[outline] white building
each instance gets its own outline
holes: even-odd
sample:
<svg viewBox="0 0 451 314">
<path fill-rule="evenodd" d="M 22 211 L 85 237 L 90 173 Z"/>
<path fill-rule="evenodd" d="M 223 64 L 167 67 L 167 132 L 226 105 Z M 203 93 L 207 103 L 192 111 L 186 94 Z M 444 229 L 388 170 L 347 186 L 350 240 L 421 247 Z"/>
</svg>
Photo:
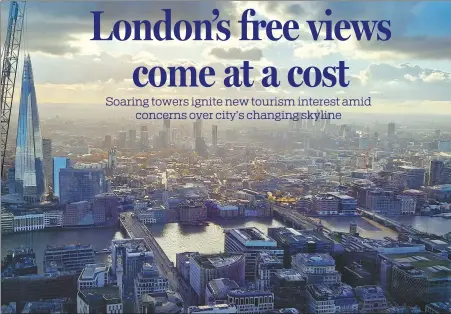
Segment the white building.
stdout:
<svg viewBox="0 0 451 314">
<path fill-rule="evenodd" d="M 102 287 L 109 283 L 110 279 L 109 273 L 110 271 L 110 267 L 103 264 L 88 264 L 83 270 L 78 279 L 78 289 L 100 287 Z"/>
<path fill-rule="evenodd" d="M 237 309 L 237 313 L 248 314 L 252 314 L 265 313 L 269 311 L 274 309 L 274 296 L 272 292 L 266 291 L 242 290 L 232 290 L 228 292 L 228 303 L 235 305 Z"/>
<path fill-rule="evenodd" d="M 192 306 L 188 308 L 188 314 L 230 314 L 239 313 L 234 305 L 220 304 L 217 305 L 207 306 Z"/>
<path fill-rule="evenodd" d="M 18 212 L 14 212 L 13 231 L 16 232 L 28 231 L 44 229 L 45 228 L 44 219 L 44 213 L 40 211 L 29 210 L 31 211 Z"/>
<path fill-rule="evenodd" d="M 399 202 L 400 210 L 401 214 L 415 214 L 416 208 L 416 201 L 413 197 L 405 195 L 398 195 L 397 198 Z"/>
<path fill-rule="evenodd" d="M 159 293 L 166 292 L 168 289 L 168 278 L 161 276 L 156 266 L 148 263 L 145 263 L 142 267 L 141 271 L 134 280 L 134 289 L 135 303 L 138 309 L 142 308 L 141 307 L 142 296 L 146 294 Z"/>
<path fill-rule="evenodd" d="M 48 211 L 44 211 L 44 224 L 45 228 L 54 227 L 61 227 L 63 224 L 63 211 L 59 210 L 52 210 Z"/>
</svg>

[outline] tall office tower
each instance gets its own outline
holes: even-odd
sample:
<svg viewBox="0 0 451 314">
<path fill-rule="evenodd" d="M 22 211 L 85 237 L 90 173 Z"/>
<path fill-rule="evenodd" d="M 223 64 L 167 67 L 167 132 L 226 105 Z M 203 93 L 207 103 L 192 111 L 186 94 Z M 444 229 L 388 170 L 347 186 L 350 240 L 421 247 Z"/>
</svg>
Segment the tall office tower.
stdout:
<svg viewBox="0 0 451 314">
<path fill-rule="evenodd" d="M 202 120 L 198 119 L 198 120 L 195 121 L 197 122 L 194 122 L 194 138 L 202 137 Z"/>
<path fill-rule="evenodd" d="M 84 169 L 64 168 L 59 170 L 59 193 L 60 203 L 71 203 L 81 201 L 90 201 L 94 199 L 95 195 L 105 192 L 105 175 L 102 170 Z"/>
<path fill-rule="evenodd" d="M 112 147 L 112 139 L 111 135 L 106 135 L 104 141 L 104 148 L 107 149 L 111 149 Z"/>
<path fill-rule="evenodd" d="M 131 149 L 135 149 L 136 147 L 136 130 L 129 130 L 129 135 L 128 148 Z"/>
<path fill-rule="evenodd" d="M 173 143 L 176 143 L 178 140 L 178 130 L 174 128 L 171 133 L 172 134 L 171 138 Z"/>
<path fill-rule="evenodd" d="M 166 133 L 166 141 L 167 145 L 171 145 L 172 141 L 171 136 L 170 125 L 171 127 L 171 120 L 169 119 L 164 119 L 163 124 L 163 129 Z"/>
<path fill-rule="evenodd" d="M 70 167 L 71 166 L 70 159 L 66 157 L 54 157 L 53 160 L 53 176 L 52 181 L 53 191 L 53 195 L 59 198 L 60 196 L 59 174 L 61 169 Z"/>
<path fill-rule="evenodd" d="M 45 189 L 45 181 L 43 159 L 43 146 L 40 127 L 35 88 L 30 57 L 28 54 L 25 59 L 23 72 L 17 131 L 16 146 L 15 172 L 16 192 L 22 195 L 25 201 L 31 203 L 40 201 L 44 195 Z"/>
<path fill-rule="evenodd" d="M 391 122 L 388 125 L 388 137 L 393 137 L 395 134 L 395 123 Z"/>
<path fill-rule="evenodd" d="M 53 169 L 52 150 L 52 143 L 51 139 L 43 139 L 43 150 L 44 166 L 45 182 L 46 192 L 49 192 L 49 187 L 53 186 L 52 178 L 53 174 L 52 167 Z"/>
<path fill-rule="evenodd" d="M 126 143 L 127 133 L 125 131 L 121 131 L 120 133 L 119 131 L 118 140 L 118 147 L 123 149 L 124 148 L 126 147 Z"/>
<path fill-rule="evenodd" d="M 148 150 L 149 146 L 149 142 L 148 127 L 146 126 L 141 126 L 140 137 L 140 147 L 141 151 L 145 151 Z"/>
<path fill-rule="evenodd" d="M 213 125 L 212 128 L 212 146 L 214 151 L 216 152 L 217 150 L 218 131 L 218 127 L 217 125 Z"/>
<path fill-rule="evenodd" d="M 116 165 L 116 148 L 113 148 L 109 150 L 108 155 L 108 169 L 114 169 Z"/>
<path fill-rule="evenodd" d="M 442 176 L 444 169 L 444 162 L 439 160 L 432 160 L 431 162 L 430 169 L 429 180 L 428 184 L 431 186 L 442 184 Z"/>
</svg>

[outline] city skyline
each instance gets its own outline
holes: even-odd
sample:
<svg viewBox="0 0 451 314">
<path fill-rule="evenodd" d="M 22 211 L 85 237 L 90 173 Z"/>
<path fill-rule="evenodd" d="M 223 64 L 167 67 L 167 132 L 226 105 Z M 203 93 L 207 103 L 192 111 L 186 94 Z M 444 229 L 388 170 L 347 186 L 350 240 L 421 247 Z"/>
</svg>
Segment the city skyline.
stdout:
<svg viewBox="0 0 451 314">
<path fill-rule="evenodd" d="M 426 2 L 418 3 L 400 2 L 364 3 L 262 2 L 221 2 L 188 4 L 184 2 L 149 3 L 139 2 L 126 3 L 117 2 L 101 3 L 28 3 L 24 49 L 32 53 L 37 73 L 36 82 L 41 104 L 93 104 L 92 110 L 103 109 L 105 97 L 110 96 L 124 98 L 133 97 L 168 97 L 176 91 L 178 96 L 215 95 L 233 97 L 243 97 L 243 90 L 224 90 L 219 83 L 216 89 L 155 89 L 134 87 L 131 78 L 133 69 L 140 65 L 213 65 L 221 74 L 225 65 L 240 65 L 242 60 L 249 59 L 257 68 L 268 65 L 277 66 L 282 75 L 287 68 L 297 65 L 311 65 L 322 66 L 346 60 L 350 68 L 351 86 L 346 89 L 297 89 L 281 86 L 277 93 L 293 97 L 372 97 L 374 107 L 354 110 L 354 112 L 381 112 L 398 113 L 405 111 L 412 113 L 449 113 L 451 77 L 451 40 L 444 30 L 451 24 L 446 17 L 451 10 L 451 4 L 444 2 Z M 235 27 L 241 13 L 248 8 L 254 8 L 258 14 L 257 18 L 286 20 L 294 19 L 302 25 L 301 36 L 296 42 L 273 42 L 266 40 L 259 42 L 239 42 L 235 37 L 225 43 L 211 42 L 92 42 L 92 19 L 91 10 L 103 10 L 105 18 L 102 27 L 105 31 L 111 29 L 112 22 L 121 19 L 157 19 L 162 17 L 161 8 L 172 8 L 174 18 L 179 18 L 182 12 L 185 19 L 205 19 L 209 17 L 213 8 L 221 9 L 221 18 L 228 18 Z M 323 18 L 326 7 L 332 9 L 332 19 L 391 19 L 393 38 L 385 43 L 348 41 L 344 42 L 315 42 L 305 28 L 305 20 Z M 257 86 L 246 91 L 246 95 L 257 97 L 270 97 L 276 94 L 274 89 L 264 89 Z M 58 71 L 46 71 L 50 68 L 55 68 L 67 75 L 59 75 Z"/>
</svg>

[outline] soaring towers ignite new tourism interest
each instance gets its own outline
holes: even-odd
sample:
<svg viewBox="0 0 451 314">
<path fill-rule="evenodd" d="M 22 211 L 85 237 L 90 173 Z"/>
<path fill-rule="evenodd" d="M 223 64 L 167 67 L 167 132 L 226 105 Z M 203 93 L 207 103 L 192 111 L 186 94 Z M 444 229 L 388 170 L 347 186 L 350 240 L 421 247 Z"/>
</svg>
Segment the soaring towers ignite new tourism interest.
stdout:
<svg viewBox="0 0 451 314">
<path fill-rule="evenodd" d="M 43 162 L 43 149 L 38 110 L 30 56 L 26 55 L 24 63 L 18 121 L 16 144 L 15 175 L 15 192 L 21 194 L 26 202 L 39 202 L 43 196 L 45 191 L 45 182 Z"/>
</svg>

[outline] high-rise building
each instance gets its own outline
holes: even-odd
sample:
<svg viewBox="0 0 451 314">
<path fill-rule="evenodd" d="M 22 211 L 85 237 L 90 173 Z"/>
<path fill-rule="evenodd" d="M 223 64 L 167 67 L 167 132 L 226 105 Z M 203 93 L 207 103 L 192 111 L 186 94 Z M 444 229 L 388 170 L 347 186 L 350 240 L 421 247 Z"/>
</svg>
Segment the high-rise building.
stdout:
<svg viewBox="0 0 451 314">
<path fill-rule="evenodd" d="M 148 127 L 146 126 L 141 126 L 140 141 L 140 147 L 142 151 L 145 151 L 149 149 L 149 142 Z"/>
<path fill-rule="evenodd" d="M 442 175 L 444 168 L 444 162 L 439 160 L 432 160 L 431 163 L 430 167 L 429 180 L 428 184 L 431 186 L 438 185 L 442 183 Z"/>
<path fill-rule="evenodd" d="M 104 141 L 104 148 L 107 149 L 111 149 L 112 147 L 112 139 L 111 135 L 106 135 Z"/>
<path fill-rule="evenodd" d="M 218 127 L 217 125 L 213 125 L 212 128 L 212 143 L 213 151 L 217 152 L 216 151 L 217 149 L 218 135 Z"/>
<path fill-rule="evenodd" d="M 127 133 L 125 131 L 121 131 L 120 133 L 119 131 L 118 140 L 118 147 L 123 149 L 124 147 L 125 149 L 126 145 Z"/>
<path fill-rule="evenodd" d="M 51 187 L 53 182 L 52 177 L 52 170 L 53 166 L 52 155 L 52 140 L 50 139 L 43 139 L 43 153 L 45 182 L 46 192 L 50 191 L 49 190 L 49 187 Z"/>
<path fill-rule="evenodd" d="M 194 122 L 193 127 L 194 139 L 199 138 L 197 137 L 202 137 L 202 120 L 199 119 Z"/>
<path fill-rule="evenodd" d="M 95 195 L 103 193 L 105 190 L 105 175 L 102 170 L 86 169 L 62 168 L 59 172 L 59 195 L 60 203 L 69 203 L 87 200 L 90 201 L 94 199 Z"/>
<path fill-rule="evenodd" d="M 128 147 L 130 149 L 135 149 L 136 147 L 136 130 L 132 129 L 133 130 L 129 130 L 129 134 Z"/>
<path fill-rule="evenodd" d="M 59 198 L 60 197 L 59 178 L 59 174 L 61 169 L 67 168 L 71 166 L 70 161 L 70 159 L 66 157 L 54 157 L 53 160 L 53 176 L 52 181 L 53 191 L 53 195 Z"/>
<path fill-rule="evenodd" d="M 165 131 L 166 135 L 165 142 L 166 140 L 166 145 L 171 145 L 172 141 L 171 136 L 171 120 L 169 119 L 165 119 L 163 123 L 164 128 L 162 129 Z"/>
<path fill-rule="evenodd" d="M 23 73 L 17 130 L 16 147 L 15 172 L 15 192 L 23 196 L 25 202 L 39 202 L 43 197 L 45 190 L 45 185 L 43 148 L 35 88 L 32 70 L 31 60 L 29 54 L 25 58 Z"/>
<path fill-rule="evenodd" d="M 395 134 L 395 123 L 391 122 L 388 125 L 388 137 L 393 137 Z"/>
</svg>

